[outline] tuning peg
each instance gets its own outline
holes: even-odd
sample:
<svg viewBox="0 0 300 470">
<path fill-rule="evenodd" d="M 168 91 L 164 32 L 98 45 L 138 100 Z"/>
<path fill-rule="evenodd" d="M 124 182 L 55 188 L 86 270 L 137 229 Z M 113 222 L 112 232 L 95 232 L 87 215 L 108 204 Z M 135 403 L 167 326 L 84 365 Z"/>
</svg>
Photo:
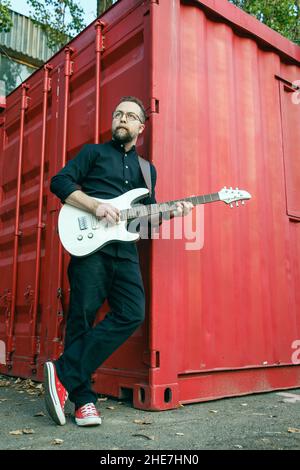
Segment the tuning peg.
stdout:
<svg viewBox="0 0 300 470">
<path fill-rule="evenodd" d="M 236 188 L 237 192 L 239 189 L 237 186 Z"/>
<path fill-rule="evenodd" d="M 240 206 L 239 205 L 237 201 L 236 203 L 236 207 Z"/>
<path fill-rule="evenodd" d="M 240 203 L 243 205 L 245 205 L 245 201 L 244 200 Z"/>
<path fill-rule="evenodd" d="M 232 209 L 234 207 L 232 203 L 231 202 L 230 206 Z"/>
</svg>

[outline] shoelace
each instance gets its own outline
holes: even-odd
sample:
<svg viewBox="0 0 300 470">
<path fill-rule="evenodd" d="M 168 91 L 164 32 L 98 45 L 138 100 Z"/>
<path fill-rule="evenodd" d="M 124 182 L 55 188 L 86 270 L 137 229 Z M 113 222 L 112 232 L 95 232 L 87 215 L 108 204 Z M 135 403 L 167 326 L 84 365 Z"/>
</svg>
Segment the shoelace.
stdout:
<svg viewBox="0 0 300 470">
<path fill-rule="evenodd" d="M 98 416 L 98 413 L 96 409 L 94 404 L 93 403 L 89 403 L 81 407 L 81 412 L 84 417 L 95 416 L 95 415 Z"/>
<path fill-rule="evenodd" d="M 66 402 L 68 397 L 68 393 L 61 383 L 59 382 L 57 386 L 57 389 L 60 394 L 61 389 L 64 392 L 63 397 L 62 408 L 64 408 Z"/>
</svg>

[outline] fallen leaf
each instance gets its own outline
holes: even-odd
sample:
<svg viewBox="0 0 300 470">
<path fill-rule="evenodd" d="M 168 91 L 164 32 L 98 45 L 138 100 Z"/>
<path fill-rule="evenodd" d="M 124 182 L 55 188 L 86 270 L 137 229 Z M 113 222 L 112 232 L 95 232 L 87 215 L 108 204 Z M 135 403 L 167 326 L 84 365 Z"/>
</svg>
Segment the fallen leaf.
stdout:
<svg viewBox="0 0 300 470">
<path fill-rule="evenodd" d="M 152 423 L 152 421 L 146 420 L 147 419 L 143 420 L 138 419 L 133 421 L 135 424 L 146 425 L 151 425 Z"/>
<path fill-rule="evenodd" d="M 184 436 L 184 433 L 177 432 L 176 435 L 180 436 Z"/>
<path fill-rule="evenodd" d="M 41 395 L 43 392 L 43 384 L 38 384 L 34 382 L 30 379 L 25 379 L 17 378 L 12 385 L 16 390 L 21 391 L 18 393 L 22 393 L 26 392 L 30 395 Z"/>
<path fill-rule="evenodd" d="M 0 387 L 6 387 L 10 385 L 10 382 L 5 380 L 1 380 L 0 383 Z"/>
<path fill-rule="evenodd" d="M 21 430 L 16 430 L 14 431 L 10 431 L 9 434 L 12 435 L 22 435 L 23 433 L 23 431 Z"/>
<path fill-rule="evenodd" d="M 46 416 L 44 412 L 43 411 L 39 411 L 41 412 L 36 412 L 38 413 L 34 414 L 34 417 L 37 417 L 44 416 L 42 417 Z"/>
<path fill-rule="evenodd" d="M 2 398 L 1 400 L 0 398 L 0 402 L 4 402 L 10 400 L 7 398 Z"/>
<path fill-rule="evenodd" d="M 139 433 L 137 434 L 133 434 L 134 437 L 143 437 L 149 440 L 153 440 L 156 438 L 153 436 L 149 436 L 145 434 Z"/>
<path fill-rule="evenodd" d="M 111 406 L 107 406 L 109 407 L 106 407 L 106 409 L 113 410 L 115 410 L 115 407 Z"/>
<path fill-rule="evenodd" d="M 218 410 L 209 410 L 210 413 L 218 413 Z"/>
<path fill-rule="evenodd" d="M 244 446 L 238 445 L 234 445 L 235 448 L 242 449 L 243 447 Z"/>
<path fill-rule="evenodd" d="M 23 434 L 33 434 L 36 432 L 32 429 L 24 429 L 22 430 Z"/>
<path fill-rule="evenodd" d="M 298 428 L 288 428 L 288 432 L 291 433 L 300 433 L 300 429 Z"/>
<path fill-rule="evenodd" d="M 64 441 L 65 440 L 59 439 L 54 439 L 51 444 L 54 445 L 61 445 Z"/>
</svg>

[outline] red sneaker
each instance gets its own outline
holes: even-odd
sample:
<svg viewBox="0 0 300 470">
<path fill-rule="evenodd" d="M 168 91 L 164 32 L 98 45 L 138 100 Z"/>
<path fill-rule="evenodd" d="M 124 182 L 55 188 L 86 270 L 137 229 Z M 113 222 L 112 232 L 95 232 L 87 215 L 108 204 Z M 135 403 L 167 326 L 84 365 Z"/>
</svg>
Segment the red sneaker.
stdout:
<svg viewBox="0 0 300 470">
<path fill-rule="evenodd" d="M 44 366 L 44 370 L 45 400 L 46 407 L 48 412 L 50 416 L 56 423 L 63 426 L 66 422 L 64 411 L 64 407 L 68 397 L 68 392 L 62 384 L 59 379 L 56 372 L 55 365 L 51 362 L 46 362 Z"/>
<path fill-rule="evenodd" d="M 87 404 L 82 406 L 75 411 L 75 420 L 78 426 L 91 426 L 100 425 L 101 423 L 101 418 L 94 404 L 95 403 L 89 403 Z"/>
</svg>

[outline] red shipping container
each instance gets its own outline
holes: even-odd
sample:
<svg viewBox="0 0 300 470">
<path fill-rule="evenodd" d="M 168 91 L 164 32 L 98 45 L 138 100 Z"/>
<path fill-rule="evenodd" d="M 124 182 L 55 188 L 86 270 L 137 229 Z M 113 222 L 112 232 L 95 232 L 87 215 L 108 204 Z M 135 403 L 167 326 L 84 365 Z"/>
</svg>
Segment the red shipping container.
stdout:
<svg viewBox="0 0 300 470">
<path fill-rule="evenodd" d="M 192 216 L 193 228 L 201 221 L 202 249 L 187 249 L 187 237 L 138 242 L 147 298 L 147 318 L 143 326 L 99 368 L 95 376 L 95 389 L 100 393 L 121 397 L 133 392 L 133 403 L 137 408 L 159 410 L 174 408 L 181 404 L 264 391 L 300 386 L 300 267 L 300 103 L 300 95 L 295 82 L 300 79 L 300 48 L 224 0 L 121 0 L 81 33 L 9 96 L 0 116 L 0 212 L 1 220 L 0 243 L 0 373 L 42 380 L 43 362 L 61 354 L 69 293 L 66 270 L 69 258 L 59 242 L 56 225 L 61 202 L 49 191 L 50 178 L 86 143 L 99 143 L 111 139 L 111 113 L 121 96 L 135 95 L 144 101 L 149 115 L 145 132 L 138 142 L 138 152 L 153 162 L 158 170 L 157 201 L 164 201 L 219 191 L 224 185 L 243 188 L 253 195 L 246 207 L 231 210 L 221 202 L 204 206 L 204 217 L 195 209 Z M 100 320 L 108 309 L 106 304 L 99 313 Z"/>
</svg>

